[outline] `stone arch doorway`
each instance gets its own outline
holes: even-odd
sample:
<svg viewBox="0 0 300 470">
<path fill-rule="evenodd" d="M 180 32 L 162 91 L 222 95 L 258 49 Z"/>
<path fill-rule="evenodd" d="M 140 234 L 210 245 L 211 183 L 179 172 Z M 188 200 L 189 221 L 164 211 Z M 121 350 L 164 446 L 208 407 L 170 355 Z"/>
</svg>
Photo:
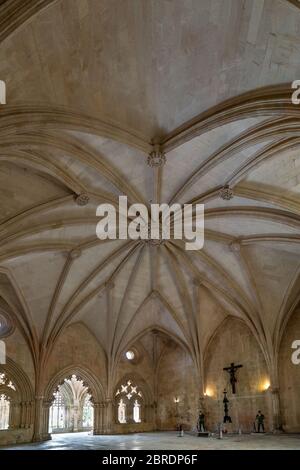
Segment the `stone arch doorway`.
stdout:
<svg viewBox="0 0 300 470">
<path fill-rule="evenodd" d="M 0 365 L 0 444 L 5 443 L 7 438 L 11 442 L 19 440 L 20 430 L 22 429 L 23 435 L 22 440 L 27 441 L 31 440 L 33 431 L 34 396 L 31 384 L 29 379 L 23 370 L 11 359 L 7 357 L 6 364 Z"/>
<path fill-rule="evenodd" d="M 54 393 L 54 399 L 49 411 L 49 433 L 90 431 L 93 429 L 94 415 L 94 410 L 93 399 L 89 389 L 79 377 L 74 374 L 71 377 L 65 378 L 63 383 L 59 385 Z"/>
<path fill-rule="evenodd" d="M 78 367 L 69 367 L 61 371 L 53 377 L 47 387 L 45 394 L 44 406 L 46 419 L 45 417 L 44 427 L 49 434 L 72 432 L 93 431 L 94 434 L 102 434 L 104 400 L 103 389 L 100 382 L 91 371 Z"/>
</svg>

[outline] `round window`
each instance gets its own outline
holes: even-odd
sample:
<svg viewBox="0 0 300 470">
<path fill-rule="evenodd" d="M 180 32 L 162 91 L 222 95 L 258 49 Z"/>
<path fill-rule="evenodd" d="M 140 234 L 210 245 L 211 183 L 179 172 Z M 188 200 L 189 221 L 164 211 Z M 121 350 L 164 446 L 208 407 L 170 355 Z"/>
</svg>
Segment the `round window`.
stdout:
<svg viewBox="0 0 300 470">
<path fill-rule="evenodd" d="M 0 339 L 8 336 L 13 333 L 14 327 L 12 323 L 9 319 L 8 316 L 0 311 Z"/>
<path fill-rule="evenodd" d="M 132 350 L 128 350 L 126 353 L 126 358 L 131 361 L 132 360 L 135 358 L 135 354 Z"/>
</svg>

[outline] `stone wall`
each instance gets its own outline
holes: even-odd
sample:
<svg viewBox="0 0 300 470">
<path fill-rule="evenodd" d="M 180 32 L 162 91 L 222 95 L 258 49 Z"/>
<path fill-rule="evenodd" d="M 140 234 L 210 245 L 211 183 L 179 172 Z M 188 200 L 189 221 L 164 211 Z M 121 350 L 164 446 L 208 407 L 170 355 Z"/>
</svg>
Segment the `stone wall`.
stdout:
<svg viewBox="0 0 300 470">
<path fill-rule="evenodd" d="M 197 388 L 195 369 L 191 356 L 182 348 L 173 344 L 165 349 L 160 361 L 157 378 L 158 395 L 157 410 L 157 425 L 160 430 L 175 430 L 179 424 L 183 425 L 184 429 L 189 430 L 195 428 L 198 414 L 198 404 L 199 392 Z M 179 400 L 176 404 L 175 399 Z"/>
<path fill-rule="evenodd" d="M 51 355 L 47 368 L 45 378 L 45 384 L 48 384 L 51 378 L 65 368 L 74 365 L 82 366 L 84 368 L 91 371 L 99 380 L 105 390 L 107 375 L 105 354 L 100 344 L 83 323 L 77 323 L 68 327 L 58 340 Z"/>
<path fill-rule="evenodd" d="M 255 338 L 244 322 L 236 318 L 228 317 L 219 326 L 209 341 L 204 356 L 204 386 L 205 396 L 202 406 L 199 400 L 202 390 L 192 357 L 181 345 L 161 333 L 150 333 L 135 342 L 132 346 L 137 355 L 135 360 L 131 362 L 126 359 L 125 352 L 119 359 L 110 388 L 107 385 L 107 361 L 105 351 L 89 330 L 79 322 L 68 327 L 57 343 L 50 358 L 45 377 L 45 384 L 49 384 L 52 379 L 63 370 L 73 365 L 81 366 L 83 370 L 90 371 L 103 387 L 103 401 L 100 421 L 106 419 L 106 424 L 98 429 L 98 433 L 126 433 L 159 430 L 174 430 L 181 424 L 185 430 L 195 430 L 199 409 L 204 405 L 207 429 L 214 432 L 224 415 L 223 408 L 223 391 L 225 387 L 228 392 L 229 410 L 233 423 L 227 427 L 228 431 L 236 432 L 240 429 L 244 432 L 251 432 L 257 411 L 261 409 L 266 418 L 265 423 L 267 431 L 271 430 L 271 414 L 272 400 L 271 391 L 268 387 L 270 378 L 263 354 Z M 300 432 L 300 427 L 300 365 L 292 365 L 291 356 L 292 352 L 291 345 L 295 339 L 300 339 L 300 313 L 298 309 L 290 319 L 282 340 L 279 357 L 279 386 L 281 410 L 284 430 L 288 432 Z M 127 378 L 142 386 L 146 405 L 142 423 L 118 424 L 116 417 L 115 393 L 117 385 Z M 34 385 L 34 370 L 28 349 L 17 330 L 7 341 L 7 351 Z M 31 441 L 33 434 L 33 421 L 31 426 L 27 428 L 11 429 L 0 432 L 0 445 Z M 244 365 L 237 373 L 237 390 L 235 395 L 232 394 L 228 373 L 224 372 L 222 367 L 229 366 L 231 362 Z"/>
<path fill-rule="evenodd" d="M 253 428 L 253 423 L 258 410 L 262 411 L 266 418 L 265 423 L 269 430 L 269 400 L 267 390 L 269 378 L 265 361 L 260 348 L 250 331 L 244 323 L 236 319 L 228 318 L 219 328 L 208 346 L 205 356 L 205 378 L 207 427 L 212 431 L 216 429 L 218 424 L 223 419 L 223 392 L 225 388 L 228 392 L 229 404 L 229 413 L 233 422 L 227 431 L 236 431 L 240 428 L 244 432 L 251 432 Z M 232 395 L 228 372 L 223 371 L 223 367 L 229 366 L 231 362 L 244 365 L 237 372 L 237 387 L 236 394 Z"/>
<path fill-rule="evenodd" d="M 0 445 L 14 444 L 28 442 L 32 441 L 33 433 L 33 416 L 34 408 L 33 401 L 34 397 L 22 397 L 23 390 L 19 390 L 19 387 L 16 383 L 17 388 L 18 404 L 14 403 L 13 407 L 10 411 L 11 415 L 10 424 L 10 429 L 4 430 L 0 430 Z M 6 363 L 10 365 L 12 360 L 17 370 L 18 370 L 19 379 L 22 383 L 22 379 L 23 373 L 31 385 L 33 391 L 34 390 L 35 380 L 35 375 L 32 357 L 27 344 L 25 340 L 17 328 L 16 328 L 11 336 L 4 339 L 6 347 Z M 31 409 L 27 416 L 24 416 L 21 411 L 21 407 L 20 402 L 23 400 L 32 400 L 32 404 L 28 405 L 28 409 Z M 11 380 L 15 383 L 15 378 L 4 369 L 4 371 Z M 6 393 L 3 388 L 0 393 Z"/>
<path fill-rule="evenodd" d="M 31 384 L 34 388 L 35 380 L 35 373 L 34 369 L 33 360 L 30 351 L 26 342 L 20 331 L 16 328 L 13 334 L 5 339 L 6 348 L 6 352 L 7 356 L 13 360 L 24 372 L 27 376 Z"/>
<path fill-rule="evenodd" d="M 291 358 L 293 350 L 291 347 L 293 340 L 300 340 L 300 310 L 297 310 L 291 318 L 284 333 L 280 348 L 279 359 L 279 375 L 280 397 L 281 410 L 283 429 L 287 432 L 300 432 L 300 364 L 298 365 L 293 364 Z"/>
<path fill-rule="evenodd" d="M 138 374 L 147 384 L 149 388 L 153 391 L 154 381 L 154 369 L 150 351 L 146 349 L 141 341 L 139 341 L 134 344 L 134 350 L 137 355 L 137 360 L 132 362 L 127 360 L 124 353 L 120 358 L 116 371 L 114 382 L 114 389 L 120 380 L 125 376 Z"/>
<path fill-rule="evenodd" d="M 151 431 L 156 430 L 154 407 L 154 374 L 153 351 L 153 345 L 149 336 L 145 341 L 148 345 L 148 349 L 142 341 L 135 341 L 133 348 L 135 355 L 135 360 L 131 361 L 126 359 L 125 352 L 120 358 L 117 368 L 114 380 L 113 397 L 114 402 L 113 417 L 113 432 L 117 434 Z M 118 400 L 115 395 L 116 389 L 122 383 L 130 379 L 143 393 L 142 423 L 129 422 L 125 424 L 119 424 L 117 417 L 117 406 Z"/>
<path fill-rule="evenodd" d="M 8 445 L 26 443 L 31 442 L 33 435 L 33 426 L 29 427 L 31 428 L 25 429 L 18 428 L 20 429 L 18 429 L 0 430 L 0 446 L 4 445 Z"/>
</svg>

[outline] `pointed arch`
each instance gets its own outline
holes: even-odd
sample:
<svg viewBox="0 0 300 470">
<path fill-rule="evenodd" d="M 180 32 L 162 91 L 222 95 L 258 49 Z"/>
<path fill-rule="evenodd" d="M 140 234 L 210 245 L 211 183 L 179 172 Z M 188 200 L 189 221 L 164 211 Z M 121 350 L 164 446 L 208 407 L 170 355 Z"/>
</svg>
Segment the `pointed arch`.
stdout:
<svg viewBox="0 0 300 470">
<path fill-rule="evenodd" d="M 92 371 L 87 368 L 77 364 L 73 364 L 68 366 L 61 370 L 52 377 L 49 382 L 46 386 L 44 391 L 44 395 L 45 401 L 50 402 L 53 400 L 53 394 L 57 389 L 57 387 L 63 383 L 65 379 L 75 375 L 82 380 L 84 384 L 89 390 L 92 397 L 94 401 L 98 403 L 103 401 L 105 397 L 105 393 L 102 384 L 96 375 Z"/>
</svg>

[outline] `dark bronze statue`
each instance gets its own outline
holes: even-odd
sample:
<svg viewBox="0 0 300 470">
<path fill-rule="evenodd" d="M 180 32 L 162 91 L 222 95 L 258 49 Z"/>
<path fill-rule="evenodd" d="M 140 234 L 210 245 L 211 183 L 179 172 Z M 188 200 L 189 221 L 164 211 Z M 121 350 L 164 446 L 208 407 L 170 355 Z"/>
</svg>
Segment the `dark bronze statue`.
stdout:
<svg viewBox="0 0 300 470">
<path fill-rule="evenodd" d="M 197 424 L 197 428 L 198 432 L 205 432 L 205 416 L 203 412 L 201 411 L 200 411 Z"/>
<path fill-rule="evenodd" d="M 260 410 L 259 409 L 257 416 L 256 414 L 256 418 L 257 428 L 255 427 L 256 432 L 260 433 L 260 429 L 262 429 L 262 432 L 265 432 L 264 423 L 265 416 L 262 414 Z"/>
</svg>

